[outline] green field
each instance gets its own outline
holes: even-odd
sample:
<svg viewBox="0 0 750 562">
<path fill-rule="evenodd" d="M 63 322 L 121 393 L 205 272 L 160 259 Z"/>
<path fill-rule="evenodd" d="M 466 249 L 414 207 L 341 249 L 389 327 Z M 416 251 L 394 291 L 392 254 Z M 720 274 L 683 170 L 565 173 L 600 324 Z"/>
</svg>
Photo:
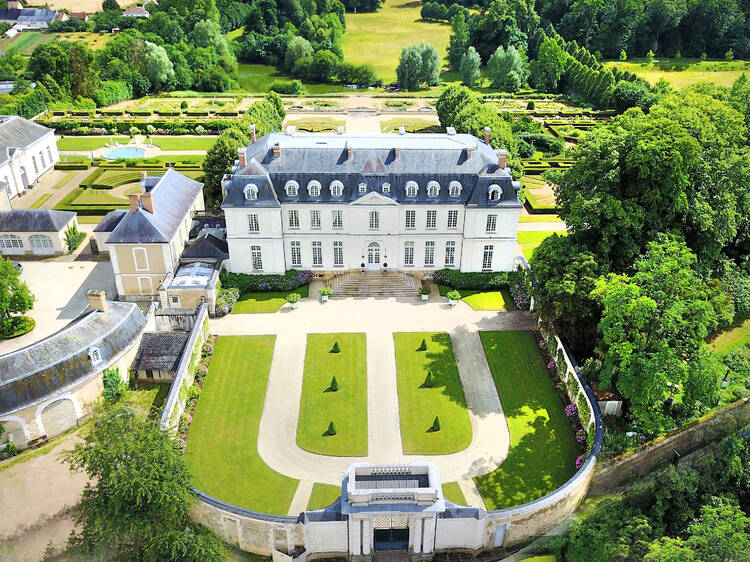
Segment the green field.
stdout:
<svg viewBox="0 0 750 562">
<path fill-rule="evenodd" d="M 431 455 L 448 454 L 463 450 L 471 443 L 472 429 L 464 394 L 449 335 L 445 333 L 414 332 L 410 333 L 394 333 L 401 434 L 404 454 L 418 454 Z M 423 386 L 429 370 L 435 378 L 435 384 L 430 388 Z M 440 419 L 440 431 L 432 431 L 431 427 L 436 416 Z M 417 351 L 423 338 L 427 345 L 427 351 Z"/>
<path fill-rule="evenodd" d="M 731 87 L 735 80 L 744 72 L 748 73 L 750 69 L 750 61 L 701 61 L 697 59 L 656 59 L 651 65 L 644 59 L 634 59 L 626 62 L 608 62 L 606 66 L 617 67 L 623 71 L 630 71 L 646 79 L 652 84 L 663 78 L 667 80 L 674 88 L 679 89 L 699 82 L 706 81 L 725 87 Z"/>
<path fill-rule="evenodd" d="M 442 58 L 446 56 L 451 27 L 446 23 L 427 22 L 420 19 L 421 2 L 413 0 L 386 0 L 381 9 L 373 13 L 346 14 L 346 30 L 343 41 L 344 58 L 348 62 L 357 64 L 370 63 L 375 67 L 378 78 L 387 83 L 395 81 L 398 62 L 403 47 L 424 41 L 433 45 L 437 48 Z"/>
<path fill-rule="evenodd" d="M 302 449 L 318 454 L 336 456 L 366 456 L 368 452 L 366 336 L 358 333 L 333 333 L 329 334 L 308 334 L 300 411 L 297 429 L 297 443 Z M 334 436 L 327 433 L 330 421 L 335 423 L 337 432 Z M 331 391 L 332 377 L 336 377 L 339 387 L 338 391 Z M 331 353 L 335 341 L 339 344 L 340 353 Z"/>
<path fill-rule="evenodd" d="M 179 136 L 152 136 L 153 145 L 158 147 L 162 150 L 169 151 L 206 151 L 212 147 L 218 137 L 214 136 L 203 136 L 199 137 Z M 180 156 L 172 156 L 172 158 L 183 158 Z"/>
<path fill-rule="evenodd" d="M 242 89 L 254 93 L 265 93 L 274 81 L 289 81 L 294 78 L 286 74 L 269 65 L 240 63 L 238 66 L 238 81 Z M 306 94 L 314 95 L 331 93 L 350 92 L 346 87 L 342 85 L 308 83 L 303 81 L 304 90 Z"/>
<path fill-rule="evenodd" d="M 519 231 L 517 234 L 518 242 L 522 249 L 523 253 L 527 260 L 530 260 L 533 254 L 534 249 L 540 245 L 542 241 L 553 234 L 557 234 L 561 236 L 565 236 L 566 232 L 544 231 Z"/>
<path fill-rule="evenodd" d="M 464 289 L 460 289 L 461 299 L 465 302 L 474 310 L 514 310 L 513 299 L 507 291 L 487 291 Z M 444 285 L 438 285 L 440 296 L 446 297 L 448 292 L 454 289 Z"/>
<path fill-rule="evenodd" d="M 222 336 L 217 339 L 214 353 L 194 415 L 185 454 L 192 476 L 192 483 L 207 494 L 232 504 L 267 513 L 286 515 L 299 482 L 269 469 L 257 451 L 258 431 L 263 408 L 275 340 L 275 336 Z"/>
<path fill-rule="evenodd" d="M 721 353 L 728 353 L 736 351 L 745 346 L 750 344 L 750 319 L 746 319 L 745 321 L 729 330 L 724 332 L 714 339 L 711 343 L 713 349 Z"/>
<path fill-rule="evenodd" d="M 278 311 L 286 302 L 286 295 L 294 292 L 300 294 L 302 299 L 307 298 L 309 290 L 309 286 L 305 285 L 293 291 L 284 292 L 246 293 L 241 295 L 239 300 L 234 306 L 231 313 L 234 314 L 273 313 Z"/>
<path fill-rule="evenodd" d="M 71 202 L 72 205 L 84 205 L 119 206 L 128 206 L 128 200 L 124 198 L 113 196 L 106 190 L 86 188 L 76 197 Z"/>
<path fill-rule="evenodd" d="M 56 38 L 53 34 L 46 33 L 39 31 L 26 31 L 17 34 L 15 37 L 7 41 L 4 40 L 0 42 L 0 47 L 4 51 L 10 53 L 30 54 L 38 46 L 50 42 Z"/>
<path fill-rule="evenodd" d="M 130 141 L 130 137 L 120 136 L 93 136 L 89 137 L 83 136 L 68 136 L 57 141 L 58 151 L 90 151 L 105 147 L 106 143 L 117 142 L 124 144 Z"/>
<path fill-rule="evenodd" d="M 442 483 L 442 488 L 445 499 L 453 502 L 459 505 L 467 505 L 466 500 L 457 482 Z"/>
<path fill-rule="evenodd" d="M 566 482 L 575 473 L 575 460 L 578 454 L 578 446 L 561 401 L 548 374 L 533 332 L 502 331 L 498 332 L 479 332 L 508 425 L 510 434 L 510 448 L 507 458 L 499 468 L 491 473 L 474 479 L 488 510 L 500 509 L 528 502 L 547 494 Z"/>
<path fill-rule="evenodd" d="M 321 509 L 330 506 L 341 494 L 341 488 L 342 487 L 319 483 L 315 483 L 306 509 L 311 510 Z"/>
</svg>

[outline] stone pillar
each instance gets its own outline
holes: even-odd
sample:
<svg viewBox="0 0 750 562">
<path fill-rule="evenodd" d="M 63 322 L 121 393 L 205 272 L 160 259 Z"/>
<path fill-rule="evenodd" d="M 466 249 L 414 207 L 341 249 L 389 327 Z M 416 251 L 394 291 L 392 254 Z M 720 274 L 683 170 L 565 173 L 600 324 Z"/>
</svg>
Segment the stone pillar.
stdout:
<svg viewBox="0 0 750 562">
<path fill-rule="evenodd" d="M 422 537 L 423 519 L 416 517 L 411 519 L 410 524 L 410 536 L 412 544 L 412 549 L 414 553 L 418 554 L 422 552 Z"/>
<path fill-rule="evenodd" d="M 349 551 L 351 555 L 356 556 L 362 554 L 360 546 L 361 542 L 361 533 L 360 535 L 361 520 L 350 517 L 348 524 L 349 542 Z"/>
<path fill-rule="evenodd" d="M 423 552 L 427 554 L 432 552 L 435 542 L 436 523 L 436 519 L 434 516 L 430 518 L 425 518 L 424 523 L 423 540 L 422 538 L 423 546 Z"/>
<path fill-rule="evenodd" d="M 366 555 L 370 554 L 373 548 L 374 536 L 373 523 L 371 519 L 364 519 L 362 522 L 362 528 L 361 532 L 362 536 L 362 554 Z"/>
</svg>

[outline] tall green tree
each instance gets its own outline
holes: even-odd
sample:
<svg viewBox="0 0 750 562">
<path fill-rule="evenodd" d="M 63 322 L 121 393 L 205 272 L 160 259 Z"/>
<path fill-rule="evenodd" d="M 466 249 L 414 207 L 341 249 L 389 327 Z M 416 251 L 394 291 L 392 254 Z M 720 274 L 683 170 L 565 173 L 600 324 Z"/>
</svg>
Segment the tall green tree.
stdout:
<svg viewBox="0 0 750 562">
<path fill-rule="evenodd" d="M 561 77 L 565 69 L 565 66 L 569 56 L 555 39 L 547 38 L 542 42 L 537 59 L 530 64 L 530 79 L 533 85 L 541 91 L 552 92 L 556 91 Z"/>
<path fill-rule="evenodd" d="M 469 33 L 469 29 L 463 12 L 459 12 L 451 21 L 452 32 L 449 40 L 448 51 L 448 56 L 450 68 L 455 72 L 459 70 L 461 60 L 467 49 L 470 43 Z"/>
<path fill-rule="evenodd" d="M 21 315 L 30 310 L 33 306 L 35 298 L 26 284 L 20 280 L 20 273 L 14 266 L 13 261 L 0 257 L 0 333 L 8 333 L 12 332 L 17 315 Z"/>
<path fill-rule="evenodd" d="M 74 517 L 76 527 L 69 538 L 69 553 L 80 556 L 140 560 L 222 560 L 226 554 L 223 544 L 206 529 L 192 523 L 187 511 L 195 500 L 185 460 L 166 433 L 160 430 L 156 422 L 140 420 L 130 411 L 116 410 L 97 420 L 83 440 L 63 455 L 72 470 L 85 472 L 89 479 Z"/>
<path fill-rule="evenodd" d="M 522 83 L 527 79 L 529 72 L 525 54 L 521 51 L 519 51 L 514 47 L 510 45 L 506 51 L 502 46 L 498 46 L 497 50 L 493 53 L 488 62 L 486 71 L 494 88 L 504 88 L 506 77 L 510 72 L 516 72 Z"/>
<path fill-rule="evenodd" d="M 460 72 L 463 83 L 468 87 L 472 87 L 476 85 L 480 76 L 480 59 L 479 55 L 473 46 L 468 48 L 461 60 L 460 68 Z"/>
<path fill-rule="evenodd" d="M 407 90 L 414 90 L 418 89 L 420 83 L 422 63 L 421 55 L 415 44 L 414 46 L 403 47 L 398 65 L 396 70 L 398 83 L 403 88 Z"/>
</svg>

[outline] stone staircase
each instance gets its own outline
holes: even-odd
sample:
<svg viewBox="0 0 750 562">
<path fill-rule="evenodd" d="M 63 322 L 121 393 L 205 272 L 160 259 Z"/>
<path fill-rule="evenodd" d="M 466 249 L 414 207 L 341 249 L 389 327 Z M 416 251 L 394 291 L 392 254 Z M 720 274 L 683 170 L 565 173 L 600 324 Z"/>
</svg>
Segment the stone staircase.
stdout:
<svg viewBox="0 0 750 562">
<path fill-rule="evenodd" d="M 378 271 L 367 272 L 363 275 L 358 271 L 352 271 L 336 277 L 330 281 L 329 285 L 333 290 L 332 297 L 416 297 L 422 284 L 415 277 L 398 272 L 391 272 L 384 274 Z"/>
</svg>

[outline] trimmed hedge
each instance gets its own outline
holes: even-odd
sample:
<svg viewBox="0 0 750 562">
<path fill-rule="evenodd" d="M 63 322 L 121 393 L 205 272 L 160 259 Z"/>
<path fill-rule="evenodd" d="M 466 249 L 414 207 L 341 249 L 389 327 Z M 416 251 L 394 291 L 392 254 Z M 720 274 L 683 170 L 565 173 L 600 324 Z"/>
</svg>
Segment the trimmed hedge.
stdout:
<svg viewBox="0 0 750 562">
<path fill-rule="evenodd" d="M 130 110 L 127 112 L 131 115 L 136 116 L 149 116 L 153 115 L 153 111 L 149 110 Z"/>
<path fill-rule="evenodd" d="M 236 125 L 236 120 L 232 118 L 203 120 L 197 119 L 154 119 L 146 123 L 142 120 L 130 119 L 109 120 L 103 119 L 63 119 L 56 121 L 49 119 L 40 119 L 36 122 L 44 126 L 55 129 L 56 133 L 69 135 L 82 134 L 91 135 L 88 129 L 95 128 L 103 129 L 107 131 L 103 136 L 113 134 L 109 131 L 114 129 L 120 134 L 128 134 L 131 127 L 142 127 L 146 125 L 151 125 L 172 135 L 193 134 L 196 127 L 200 125 L 210 134 L 217 133 Z M 79 129 L 85 129 L 85 132 L 78 132 Z"/>
<path fill-rule="evenodd" d="M 511 275 L 517 275 L 513 272 L 462 272 L 452 269 L 442 269 L 435 272 L 433 278 L 436 283 L 440 285 L 445 285 L 455 289 L 488 290 L 508 289 L 511 284 Z"/>
<path fill-rule="evenodd" d="M 54 165 L 54 169 L 59 170 L 84 170 L 89 169 L 91 165 L 90 161 L 85 162 L 59 162 Z"/>
<path fill-rule="evenodd" d="M 282 291 L 291 291 L 309 283 L 312 277 L 312 272 L 308 270 L 298 271 L 294 269 L 290 269 L 284 275 L 274 274 L 249 274 L 220 272 L 220 280 L 223 288 L 237 288 L 242 293 Z"/>
<path fill-rule="evenodd" d="M 180 110 L 157 110 L 156 113 L 157 114 L 161 116 L 177 116 L 182 115 L 182 111 Z"/>
<path fill-rule="evenodd" d="M 88 187 L 92 187 L 98 178 L 104 173 L 105 169 L 99 167 L 89 175 L 82 181 L 78 184 L 83 188 Z M 61 202 L 61 204 L 67 204 L 64 198 Z"/>
</svg>

